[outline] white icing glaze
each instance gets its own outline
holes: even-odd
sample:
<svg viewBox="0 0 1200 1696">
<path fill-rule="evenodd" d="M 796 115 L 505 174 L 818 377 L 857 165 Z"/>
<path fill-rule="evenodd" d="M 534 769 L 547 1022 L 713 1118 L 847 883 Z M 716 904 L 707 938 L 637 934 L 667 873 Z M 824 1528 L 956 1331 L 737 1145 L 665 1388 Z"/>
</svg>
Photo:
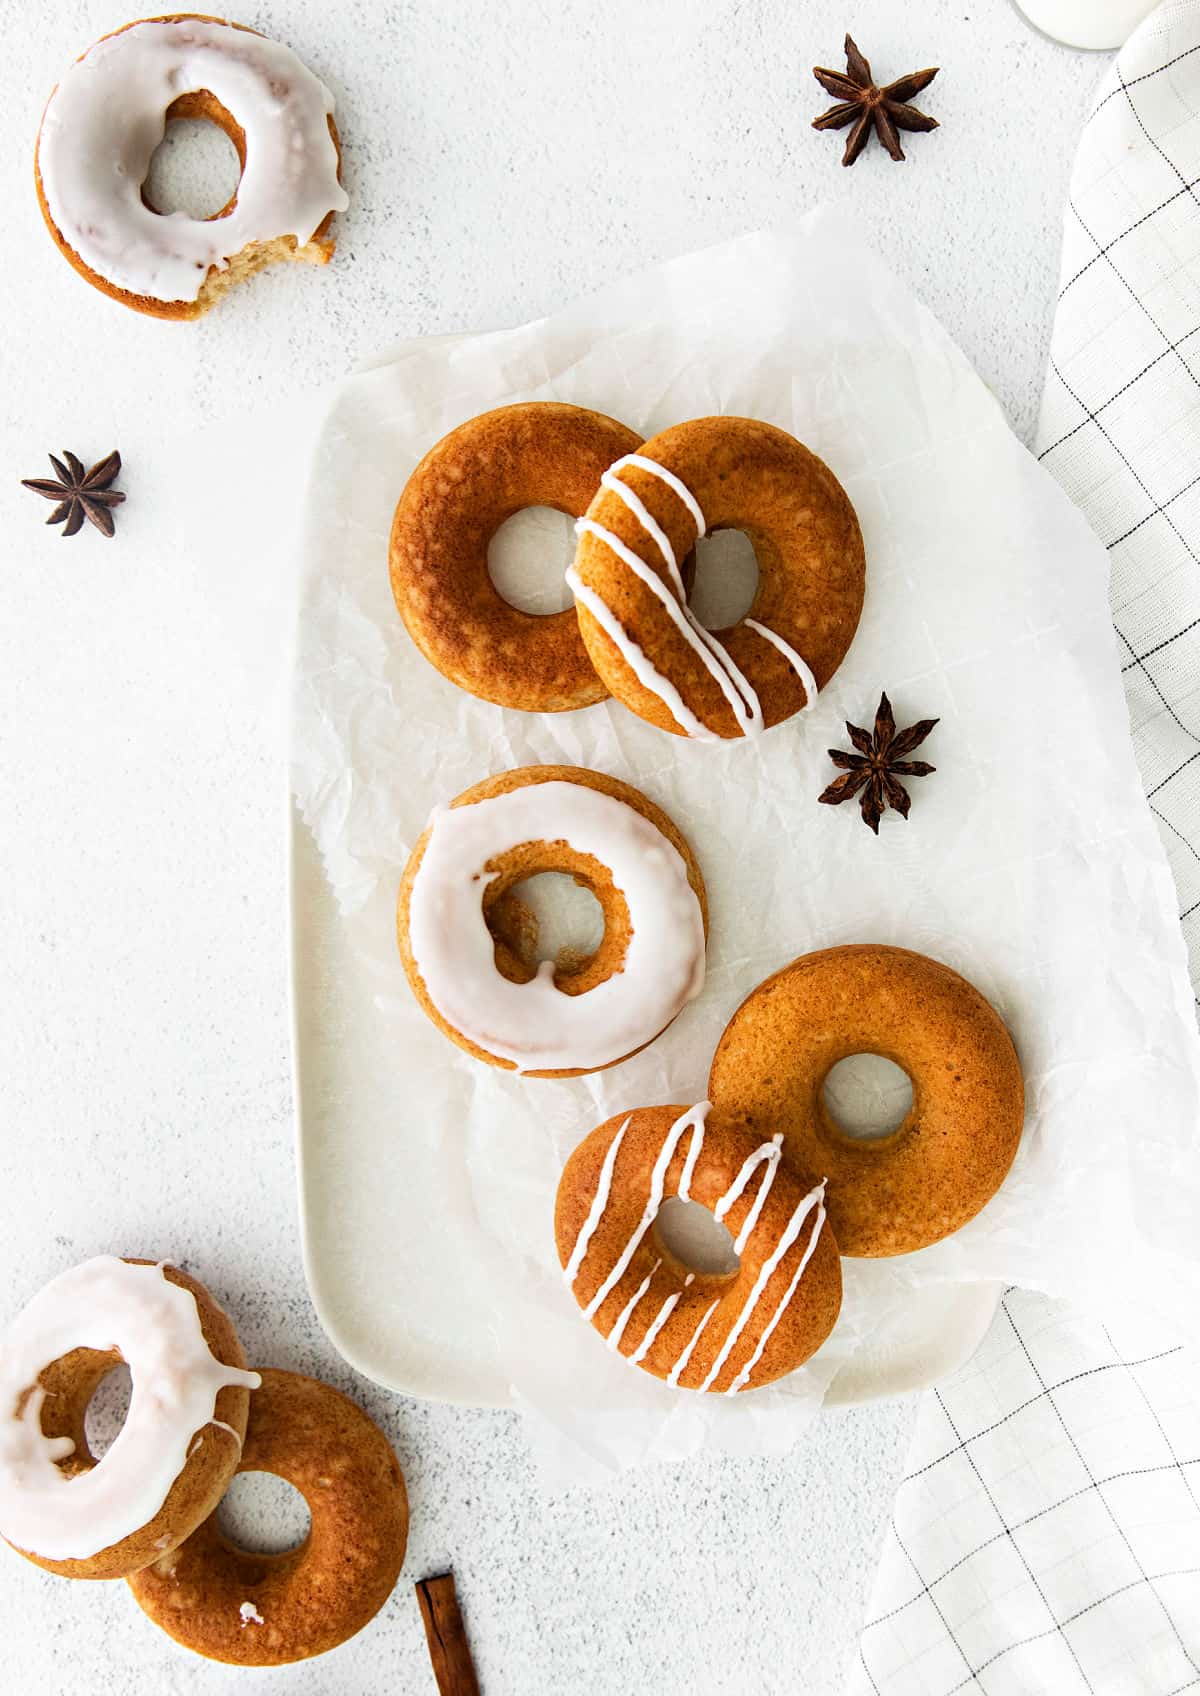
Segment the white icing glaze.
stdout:
<svg viewBox="0 0 1200 1696">
<path fill-rule="evenodd" d="M 817 1219 L 788 1289 L 772 1314 L 752 1354 L 724 1394 L 734 1394 L 748 1383 L 773 1333 L 794 1296 L 818 1242 L 825 1221 L 824 1180 L 798 1203 L 771 1254 L 763 1261 L 748 1298 L 727 1333 L 711 1368 L 697 1390 L 706 1392 L 722 1371 L 773 1275 L 797 1239 L 809 1214 L 817 1208 Z M 670 1126 L 652 1172 L 649 1196 L 636 1229 L 583 1312 L 591 1320 L 624 1275 L 663 1203 L 668 1170 L 685 1132 L 692 1127 L 692 1138 L 675 1195 L 690 1200 L 689 1187 L 702 1146 L 704 1123 L 712 1104 L 704 1102 L 691 1108 Z M 778 1133 L 749 1155 L 713 1209 L 714 1218 L 721 1222 L 744 1193 L 759 1166 L 765 1168 L 751 1206 L 734 1242 L 735 1251 L 740 1257 L 756 1228 L 782 1160 L 782 1133 Z M 610 1199 L 616 1160 L 632 1115 L 626 1119 L 606 1151 L 595 1194 L 563 1275 L 568 1286 L 573 1285 Z M 666 1298 L 628 1362 L 635 1365 L 643 1360 L 695 1275 L 688 1273 L 683 1288 Z M 617 1349 L 630 1321 L 662 1263 L 659 1258 L 628 1301 L 606 1339 L 610 1348 Z M 721 1298 L 717 1297 L 705 1312 L 667 1378 L 668 1385 L 677 1387 Z"/>
<path fill-rule="evenodd" d="M 259 1625 L 265 1624 L 264 1620 L 252 1601 L 243 1601 L 239 1606 L 240 1621 L 242 1628 L 252 1621 Z"/>
<path fill-rule="evenodd" d="M 144 21 L 98 42 L 66 72 L 47 104 L 38 140 L 38 167 L 50 216 L 66 242 L 94 272 L 119 289 L 163 301 L 195 301 L 211 267 L 224 268 L 232 256 L 251 243 L 291 235 L 303 247 L 329 213 L 344 210 L 349 201 L 337 178 L 337 153 L 327 126 L 334 98 L 288 47 L 224 23 L 189 20 L 176 22 Z M 226 217 L 199 221 L 180 212 L 159 216 L 140 197 L 154 152 L 166 130 L 165 110 L 182 94 L 209 90 L 246 132 L 246 162 L 233 211 Z"/>
<path fill-rule="evenodd" d="M 729 1395 L 735 1394 L 748 1382 L 774 1331 L 792 1299 L 818 1243 L 826 1218 L 824 1203 L 825 1184 L 824 1180 L 800 1205 L 806 1211 L 801 1216 L 801 1224 L 815 1195 L 817 1199 L 817 1217 L 808 1242 L 787 1289 L 770 1320 L 764 1328 L 754 1351 L 725 1393 Z"/>
<path fill-rule="evenodd" d="M 698 536 L 703 536 L 707 529 L 707 522 L 700 506 L 693 493 L 682 480 L 668 468 L 659 462 L 635 452 L 622 457 L 610 469 L 614 474 L 626 465 L 634 465 L 658 479 L 671 489 L 686 507 L 695 524 Z"/>
<path fill-rule="evenodd" d="M 617 1157 L 626 1132 L 632 1119 L 630 1114 L 610 1143 L 603 1162 L 596 1192 L 588 1214 L 578 1236 L 571 1256 L 564 1270 L 564 1279 L 568 1286 L 573 1285 L 595 1230 L 607 1206 Z"/>
<path fill-rule="evenodd" d="M 666 1381 L 669 1386 L 677 1387 L 682 1374 L 687 1367 L 713 1314 L 720 1304 L 719 1296 L 711 1304 L 702 1317 L 687 1345 L 672 1369 Z"/>
<path fill-rule="evenodd" d="M 648 1290 L 655 1274 L 663 1263 L 660 1257 L 656 1261 L 622 1311 L 607 1338 L 607 1344 L 610 1349 L 617 1349 L 632 1313 Z"/>
<path fill-rule="evenodd" d="M 747 616 L 743 621 L 747 627 L 753 630 L 773 645 L 788 661 L 796 672 L 805 692 L 805 702 L 801 711 L 807 712 L 815 705 L 818 689 L 814 674 L 802 656 L 776 632 Z"/>
<path fill-rule="evenodd" d="M 664 1197 L 666 1177 L 676 1149 L 685 1133 L 691 1128 L 693 1138 L 703 1135 L 703 1124 L 712 1105 L 706 1101 L 690 1108 L 670 1126 L 652 1172 L 649 1195 L 639 1223 L 623 1251 L 584 1311 L 589 1320 L 595 1315 L 612 1289 L 619 1282 L 646 1233 L 652 1225 Z"/>
<path fill-rule="evenodd" d="M 588 533 L 600 540 L 631 570 L 654 596 L 720 688 L 744 734 L 757 734 L 762 728 L 761 708 L 756 693 L 723 647 L 692 614 L 685 600 L 679 599 L 651 567 L 613 533 L 585 516 L 576 522 L 577 533 Z M 674 566 L 674 557 L 664 536 L 669 558 Z"/>
<path fill-rule="evenodd" d="M 524 1071 L 593 1069 L 618 1060 L 653 1039 L 703 987 L 705 960 L 703 914 L 679 851 L 648 819 L 617 798 L 579 783 L 555 780 L 523 786 L 486 800 L 436 811 L 409 898 L 409 941 L 425 990 L 441 1015 L 476 1046 Z M 632 931 L 620 969 L 587 993 L 570 996 L 556 988 L 550 961 L 528 983 L 514 984 L 496 971 L 493 940 L 481 910 L 488 862 L 519 844 L 558 840 L 606 865 L 626 902 Z"/>
<path fill-rule="evenodd" d="M 763 1262 L 749 1296 L 727 1334 L 710 1370 L 698 1388 L 702 1392 L 707 1391 L 719 1375 L 752 1315 L 775 1270 L 795 1241 L 814 1205 L 821 1209 L 801 1265 L 784 1301 L 774 1317 L 775 1324 L 790 1299 L 811 1254 L 824 1221 L 824 1210 L 821 1204 L 824 1188 L 823 1182 L 798 1204 L 773 1251 Z M 743 1383 L 748 1375 L 739 1374 L 727 1393 L 731 1393 Z"/>
<path fill-rule="evenodd" d="M 681 1298 L 683 1293 L 681 1289 L 667 1297 L 655 1318 L 648 1327 L 642 1342 L 637 1349 L 628 1359 L 630 1364 L 637 1365 L 644 1359 L 653 1343 Z"/>
<path fill-rule="evenodd" d="M 566 573 L 566 581 L 574 596 L 587 610 L 613 642 L 643 687 L 662 700 L 681 730 L 691 739 L 716 743 L 721 739 L 691 712 L 674 684 L 654 667 L 644 650 L 630 638 L 611 610 L 598 594 L 581 579 L 573 565 Z"/>
<path fill-rule="evenodd" d="M 618 497 L 657 547 L 670 581 L 666 583 L 616 535 L 586 516 L 576 522 L 577 534 L 590 534 L 609 548 L 653 594 L 721 690 L 744 736 L 759 735 L 765 726 L 759 695 L 721 642 L 691 613 L 677 556 L 664 529 L 619 474 L 625 466 L 634 465 L 662 480 L 685 505 L 696 527 L 697 540 L 707 532 L 705 517 L 691 489 L 665 466 L 636 452 L 617 460 L 601 477 L 601 486 Z M 642 686 L 662 701 L 682 731 L 689 737 L 704 741 L 720 740 L 684 703 L 677 687 L 656 668 L 640 646 L 629 635 L 595 589 L 583 582 L 573 564 L 565 576 L 570 590 L 611 639 Z M 773 645 L 794 668 L 805 690 L 805 711 L 814 704 L 818 691 L 811 668 L 789 643 L 755 619 L 745 618 L 744 623 Z"/>
<path fill-rule="evenodd" d="M 768 1168 L 761 1181 L 750 1209 L 734 1243 L 734 1252 L 740 1257 L 753 1232 L 773 1183 L 781 1159 L 782 1133 L 777 1133 L 769 1143 L 760 1146 L 745 1162 L 734 1183 L 718 1203 L 713 1215 L 720 1223 L 741 1194 L 759 1164 L 766 1164 Z"/>
<path fill-rule="evenodd" d="M 217 1393 L 226 1386 L 258 1387 L 259 1375 L 220 1363 L 208 1349 L 194 1295 L 165 1277 L 162 1265 L 132 1265 L 114 1256 L 100 1256 L 63 1273 L 46 1285 L 16 1318 L 0 1345 L 0 1532 L 18 1547 L 51 1560 L 86 1559 L 123 1540 L 155 1517 L 184 1466 L 196 1435 L 213 1419 Z M 73 1452 L 71 1439 L 43 1436 L 39 1419 L 45 1395 L 36 1379 L 48 1365 L 80 1346 L 101 1351 L 118 1349 L 131 1370 L 132 1390 L 125 1423 L 96 1467 L 70 1480 L 55 1463 Z"/>
</svg>

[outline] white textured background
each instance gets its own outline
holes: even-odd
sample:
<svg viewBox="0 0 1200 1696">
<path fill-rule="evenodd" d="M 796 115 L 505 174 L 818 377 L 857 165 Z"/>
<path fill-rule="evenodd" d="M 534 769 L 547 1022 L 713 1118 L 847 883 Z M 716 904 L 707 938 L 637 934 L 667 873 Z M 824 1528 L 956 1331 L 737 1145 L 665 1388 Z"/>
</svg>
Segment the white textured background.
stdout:
<svg viewBox="0 0 1200 1696">
<path fill-rule="evenodd" d="M 404 1579 L 375 1625 L 330 1658 L 276 1674 L 245 1674 L 192 1659 L 154 1631 L 119 1585 L 69 1585 L 0 1550 L 5 1691 L 432 1693 L 411 1581 L 452 1563 L 486 1692 L 838 1692 L 907 1440 L 910 1406 L 829 1415 L 787 1463 L 714 1462 L 639 1476 L 603 1494 L 541 1499 L 512 1417 L 404 1402 L 352 1380 L 320 1336 L 302 1285 L 293 1201 L 285 986 L 281 758 L 268 720 L 251 710 L 207 593 L 207 562 L 177 545 L 189 515 L 221 499 L 170 452 L 174 433 L 297 394 L 399 336 L 498 326 L 538 314 L 628 270 L 759 225 L 780 224 L 821 198 L 841 201 L 959 340 L 1025 436 L 1033 427 L 1048 334 L 1065 178 L 1099 60 L 1057 49 L 1028 30 L 1005 0 L 694 0 L 409 0 L 348 6 L 277 0 L 238 17 L 290 43 L 336 91 L 351 202 L 332 267 L 264 276 L 198 326 L 159 324 L 121 310 L 75 278 L 44 233 L 30 182 L 33 141 L 43 97 L 73 55 L 129 15 L 105 5 L 0 0 L 0 180 L 7 217 L 0 355 L 0 1128 L 0 1322 L 62 1265 L 103 1250 L 173 1257 L 192 1267 L 232 1309 L 252 1359 L 314 1372 L 348 1388 L 387 1426 L 407 1471 L 414 1518 Z M 835 63 L 847 23 L 884 79 L 934 61 L 944 69 L 921 103 L 945 124 L 897 167 L 875 148 L 849 173 L 839 167 L 841 142 L 807 127 L 825 101 L 807 69 Z M 127 462 L 117 540 L 89 532 L 63 544 L 16 478 L 49 474 L 43 453 L 69 446 L 90 462 L 116 444 Z"/>
</svg>

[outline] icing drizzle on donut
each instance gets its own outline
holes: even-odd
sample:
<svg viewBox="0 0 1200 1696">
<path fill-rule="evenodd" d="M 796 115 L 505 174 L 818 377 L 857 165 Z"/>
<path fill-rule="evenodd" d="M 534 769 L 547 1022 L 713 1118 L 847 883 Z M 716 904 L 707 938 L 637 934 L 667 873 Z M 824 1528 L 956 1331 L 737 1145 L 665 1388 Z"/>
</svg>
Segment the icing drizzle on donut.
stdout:
<svg viewBox="0 0 1200 1696">
<path fill-rule="evenodd" d="M 525 785 L 481 801 L 441 809 L 434 815 L 425 849 L 411 886 L 408 921 L 410 947 L 427 994 L 442 1017 L 481 1050 L 513 1063 L 518 1071 L 594 1069 L 620 1059 L 654 1038 L 703 987 L 705 960 L 703 913 L 680 853 L 651 821 L 615 796 L 580 783 L 560 779 Z M 497 857 L 522 843 L 560 841 L 606 865 L 628 908 L 631 933 L 620 970 L 584 994 L 568 995 L 555 986 L 551 961 L 526 983 L 512 983 L 496 969 L 493 938 L 484 918 L 481 897 L 495 874 L 485 869 Z"/>
<path fill-rule="evenodd" d="M 707 1391 L 720 1375 L 772 1278 L 815 1209 L 816 1220 L 789 1286 L 769 1319 L 751 1355 L 724 1393 L 730 1396 L 745 1387 L 796 1292 L 821 1235 L 826 1216 L 824 1180 L 799 1202 L 771 1253 L 764 1259 L 750 1294 L 730 1326 L 713 1364 L 696 1390 Z M 703 1142 L 704 1124 L 712 1104 L 706 1101 L 690 1108 L 669 1127 L 654 1166 L 646 1205 L 630 1239 L 583 1311 L 591 1320 L 622 1279 L 664 1201 L 668 1170 L 687 1130 L 693 1132 L 676 1194 L 686 1201 Z M 782 1132 L 778 1134 L 751 1152 L 713 1209 L 714 1218 L 721 1222 L 744 1193 L 759 1168 L 763 1168 L 754 1199 L 733 1246 L 740 1257 L 753 1235 L 782 1160 Z M 593 1200 L 564 1270 L 564 1282 L 573 1287 L 610 1199 L 617 1157 L 633 1115 L 626 1118 L 606 1151 Z M 634 1353 L 627 1357 L 630 1364 L 640 1364 L 695 1277 L 688 1273 L 683 1288 L 666 1297 Z M 609 1347 L 617 1350 L 629 1323 L 663 1262 L 659 1258 L 629 1299 L 606 1339 Z M 721 1300 L 720 1295 L 708 1306 L 667 1378 L 668 1385 L 677 1386 Z"/>
<path fill-rule="evenodd" d="M 65 73 L 47 104 L 38 140 L 37 163 L 47 205 L 59 234 L 92 271 L 121 290 L 163 301 L 196 301 L 211 267 L 222 269 L 245 246 L 289 235 L 303 248 L 329 213 L 344 210 L 349 201 L 338 179 L 337 153 L 327 124 L 334 105 L 331 93 L 287 46 L 218 20 L 144 20 L 99 41 Z M 167 108 L 182 94 L 209 90 L 246 133 L 246 161 L 233 210 L 223 218 L 197 219 L 178 212 L 160 216 L 143 202 L 141 192 L 155 150 L 165 133 Z"/>
<path fill-rule="evenodd" d="M 216 1397 L 225 1386 L 259 1387 L 259 1374 L 220 1363 L 205 1342 L 197 1303 L 191 1291 L 166 1279 L 163 1265 L 134 1265 L 114 1256 L 101 1256 L 68 1270 L 48 1283 L 13 1321 L 0 1347 L 0 1532 L 18 1547 L 51 1560 L 87 1559 L 137 1531 L 159 1513 L 198 1436 L 214 1419 Z M 36 1380 L 47 1366 L 77 1348 L 119 1350 L 131 1371 L 132 1393 L 125 1422 L 108 1450 L 93 1469 L 70 1480 L 56 1463 L 74 1452 L 70 1437 L 46 1438 L 39 1423 L 46 1392 Z"/>
<path fill-rule="evenodd" d="M 703 1140 L 703 1127 L 712 1104 L 703 1102 L 687 1110 L 669 1129 L 652 1172 L 650 1191 L 639 1225 L 609 1273 L 584 1311 L 587 1318 L 592 1318 L 624 1274 L 634 1254 L 653 1222 L 664 1198 L 666 1176 L 677 1147 L 686 1131 L 691 1130 L 693 1143 Z M 611 1168 L 607 1177 L 611 1189 L 612 1173 Z"/>
<path fill-rule="evenodd" d="M 601 487 L 617 496 L 656 546 L 670 579 L 666 582 L 615 534 L 587 516 L 577 520 L 576 534 L 589 534 L 606 545 L 658 600 L 675 626 L 722 691 L 743 736 L 757 736 L 765 727 L 758 693 L 722 643 L 691 613 L 676 552 L 659 522 L 619 474 L 627 466 L 634 465 L 666 484 L 688 509 L 700 538 L 707 532 L 706 519 L 691 489 L 668 468 L 645 456 L 634 453 L 622 457 L 601 476 Z M 569 588 L 610 638 L 642 686 L 659 697 L 683 732 L 696 740 L 720 740 L 684 703 L 676 686 L 657 669 L 593 588 L 584 583 L 573 564 L 565 574 Z M 818 688 L 810 667 L 789 643 L 758 621 L 747 617 L 743 622 L 777 649 L 795 670 L 805 692 L 805 711 L 815 703 Z"/>
</svg>

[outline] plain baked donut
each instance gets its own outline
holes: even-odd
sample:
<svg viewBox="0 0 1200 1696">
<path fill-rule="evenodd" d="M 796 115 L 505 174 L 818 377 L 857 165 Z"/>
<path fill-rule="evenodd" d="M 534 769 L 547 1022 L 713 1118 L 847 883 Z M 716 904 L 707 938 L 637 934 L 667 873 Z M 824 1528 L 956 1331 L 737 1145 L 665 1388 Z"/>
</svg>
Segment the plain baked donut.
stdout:
<svg viewBox="0 0 1200 1696">
<path fill-rule="evenodd" d="M 101 38 L 76 61 L 51 94 L 42 117 L 35 158 L 35 181 L 42 214 L 56 245 L 76 271 L 101 292 L 144 315 L 180 320 L 200 317 L 231 285 L 280 260 L 326 264 L 336 245 L 329 233 L 333 215 L 349 204 L 340 182 L 340 145 L 330 93 L 290 49 L 243 25 L 202 14 L 171 14 L 136 21 Z M 171 120 L 201 118 L 216 124 L 233 142 L 243 172 L 230 202 L 210 218 L 160 217 L 142 188 L 155 150 Z"/>
<path fill-rule="evenodd" d="M 583 644 L 574 608 L 546 616 L 522 612 L 503 599 L 488 574 L 488 545 L 501 524 L 524 508 L 545 505 L 578 519 L 587 509 L 609 464 L 639 446 L 640 436 L 612 417 L 567 404 L 534 402 L 498 408 L 461 424 L 433 447 L 413 472 L 396 507 L 390 542 L 390 576 L 395 603 L 411 637 L 428 661 L 453 683 L 481 699 L 529 712 L 565 711 L 587 706 L 607 697 Z"/>
<path fill-rule="evenodd" d="M 600 773 L 576 767 L 530 766 L 487 778 L 438 811 L 414 848 L 401 880 L 396 930 L 405 972 L 421 1008 L 444 1033 L 475 1058 L 536 1077 L 573 1076 L 619 1063 L 658 1036 L 703 986 L 707 909 L 703 878 L 688 843 L 667 815 L 632 786 Z M 604 915 L 604 935 L 595 953 L 582 961 L 571 956 L 539 968 L 532 914 L 511 892 L 522 880 L 542 872 L 562 872 L 592 891 Z"/>
<path fill-rule="evenodd" d="M 247 1418 L 248 1391 L 255 1386 L 230 1319 L 196 1280 L 174 1266 L 104 1255 L 62 1273 L 36 1295 L 12 1324 L 0 1349 L 0 1533 L 27 1558 L 50 1571 L 74 1578 L 108 1579 L 127 1576 L 182 1542 L 215 1507 L 236 1468 Z M 133 1382 L 124 1426 L 99 1462 L 90 1453 L 84 1428 L 88 1403 L 101 1380 L 125 1360 Z"/>
<path fill-rule="evenodd" d="M 753 735 L 809 706 L 837 669 L 856 630 L 863 602 L 865 565 L 861 533 L 850 501 L 830 469 L 790 435 L 764 422 L 733 417 L 701 418 L 669 428 L 612 466 L 580 524 L 576 558 L 567 578 L 576 598 L 582 636 L 596 670 L 614 696 L 644 719 L 668 731 L 705 740 Z M 752 542 L 760 571 L 751 611 L 734 628 L 709 633 L 689 611 L 681 564 L 700 536 L 723 527 L 742 530 Z"/>
<path fill-rule="evenodd" d="M 819 1171 L 828 1178 L 828 1212 L 842 1252 L 852 1256 L 888 1256 L 914 1251 L 950 1235 L 980 1211 L 1002 1183 L 1015 1155 L 1023 1126 L 1023 1076 L 1011 1037 L 998 1014 L 970 983 L 946 966 L 919 954 L 881 944 L 831 948 L 799 958 L 754 989 L 733 1016 L 718 1045 L 710 1073 L 710 1097 L 733 1122 L 759 1138 L 782 1132 L 786 1155 L 804 1171 Z M 907 1071 L 913 1086 L 912 1106 L 901 1126 L 885 1137 L 866 1140 L 849 1137 L 834 1123 L 821 1096 L 824 1077 L 838 1060 L 863 1051 L 883 1055 Z"/>
<path fill-rule="evenodd" d="M 183 1646 L 214 1660 L 245 1666 L 277 1666 L 327 1652 L 361 1630 L 387 1601 L 401 1569 L 407 1540 L 408 1510 L 402 1470 L 384 1434 L 360 1407 L 332 1387 L 296 1373 L 266 1369 L 253 1400 L 239 1472 L 264 1471 L 285 1479 L 303 1495 L 312 1516 L 309 1534 L 297 1548 L 277 1554 L 254 1554 L 231 1545 L 210 1517 L 183 1545 L 129 1579 L 131 1590 L 147 1616 Z"/>
<path fill-rule="evenodd" d="M 818 1348 L 832 1329 L 840 1309 L 841 1277 L 837 1244 L 826 1222 L 822 1184 L 813 1185 L 782 1160 L 779 1135 L 759 1143 L 706 1104 L 636 1109 L 613 1117 L 588 1135 L 570 1157 L 559 1182 L 555 1213 L 556 1244 L 568 1287 L 592 1324 L 627 1360 L 675 1387 L 730 1394 L 757 1388 L 794 1370 Z M 699 1203 L 726 1224 L 741 1262 L 736 1272 L 717 1276 L 692 1271 L 675 1258 L 654 1227 L 663 1200 L 676 1196 Z"/>
</svg>

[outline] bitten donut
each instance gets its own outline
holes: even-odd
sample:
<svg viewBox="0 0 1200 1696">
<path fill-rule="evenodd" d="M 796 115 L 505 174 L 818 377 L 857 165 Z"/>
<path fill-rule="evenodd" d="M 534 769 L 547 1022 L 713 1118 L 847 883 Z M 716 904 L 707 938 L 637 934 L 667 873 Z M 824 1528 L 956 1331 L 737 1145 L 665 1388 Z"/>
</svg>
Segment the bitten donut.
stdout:
<svg viewBox="0 0 1200 1696">
<path fill-rule="evenodd" d="M 271 1472 L 301 1492 L 311 1513 L 310 1532 L 297 1548 L 277 1554 L 254 1554 L 230 1544 L 211 1517 L 182 1545 L 129 1579 L 134 1597 L 149 1618 L 183 1646 L 213 1660 L 248 1666 L 282 1665 L 324 1653 L 356 1634 L 373 1618 L 391 1593 L 403 1564 L 409 1519 L 403 1474 L 389 1442 L 368 1415 L 340 1392 L 310 1377 L 267 1368 L 253 1400 L 239 1472 Z"/>
<path fill-rule="evenodd" d="M 573 606 L 557 614 L 535 615 L 520 611 L 502 598 L 488 573 L 488 545 L 501 524 L 524 508 L 545 505 L 578 519 L 587 509 L 609 464 L 638 447 L 641 438 L 616 419 L 575 406 L 553 403 L 529 403 L 502 407 L 459 425 L 430 450 L 410 477 L 395 511 L 390 544 L 390 577 L 396 605 L 412 639 L 431 664 L 449 680 L 479 698 L 523 711 L 546 712 L 579 709 L 606 698 L 607 692 L 587 656 Z"/>
<path fill-rule="evenodd" d="M 579 546 L 567 579 L 575 596 L 583 639 L 596 670 L 613 695 L 647 721 L 676 734 L 707 741 L 753 735 L 810 706 L 839 666 L 855 632 L 863 603 L 865 564 L 861 532 L 851 503 L 831 470 L 792 437 L 767 423 L 732 416 L 692 420 L 664 431 L 610 467 L 579 526 Z M 749 613 L 733 628 L 710 633 L 690 611 L 680 564 L 700 537 L 724 527 L 745 531 L 753 544 L 759 570 L 758 587 Z"/>
<path fill-rule="evenodd" d="M 771 1382 L 800 1366 L 830 1334 L 841 1306 L 839 1250 L 826 1221 L 823 1182 L 814 1185 L 782 1161 L 779 1133 L 760 1143 L 703 1104 L 638 1109 L 611 1119 L 588 1135 L 568 1160 L 558 1187 L 555 1215 L 556 1243 L 567 1284 L 591 1324 L 629 1361 L 674 1386 L 730 1395 Z M 654 1222 L 665 1199 L 675 1196 L 698 1202 L 728 1226 L 741 1265 L 726 1276 L 695 1273 L 678 1261 L 660 1238 Z"/>
<path fill-rule="evenodd" d="M 331 94 L 290 49 L 242 25 L 199 14 L 173 14 L 134 22 L 99 40 L 71 66 L 48 99 L 36 144 L 35 181 L 43 217 L 60 251 L 88 283 L 134 310 L 160 318 L 193 319 L 207 311 L 228 287 L 280 259 L 325 264 L 332 254 L 331 217 L 349 204 L 340 182 L 340 149 Z M 231 201 L 210 219 L 158 213 L 143 192 L 151 161 L 170 121 L 185 118 L 208 119 L 225 132 L 237 151 L 243 173 Z"/>
<path fill-rule="evenodd" d="M 230 1320 L 199 1283 L 174 1266 L 102 1255 L 61 1274 L 42 1289 L 16 1318 L 0 1345 L 0 1534 L 25 1557 L 50 1571 L 74 1578 L 110 1579 L 129 1575 L 183 1542 L 216 1506 L 237 1465 L 247 1421 L 248 1393 L 260 1380 L 245 1368 L 244 1356 Z M 121 1430 L 98 1463 L 88 1449 L 84 1423 L 89 1400 L 101 1379 L 124 1360 L 133 1379 L 128 1413 Z"/>
<path fill-rule="evenodd" d="M 1024 1080 L 1011 1037 L 996 1011 L 970 983 L 941 963 L 907 950 L 880 945 L 853 945 L 804 955 L 753 990 L 731 1019 L 716 1049 L 709 1082 L 711 1097 L 734 1123 L 758 1138 L 782 1133 L 786 1156 L 803 1170 L 820 1170 L 828 1179 L 828 1213 L 843 1255 L 875 1257 L 909 1253 L 950 1235 L 977 1214 L 999 1187 L 1015 1156 L 1023 1126 Z M 888 1136 L 866 1140 L 849 1137 L 833 1120 L 823 1101 L 822 1084 L 831 1067 L 846 1056 L 867 1052 L 883 1055 L 904 1069 L 912 1080 L 913 1104 L 902 1124 Z"/>
<path fill-rule="evenodd" d="M 613 1065 L 651 1042 L 701 990 L 704 980 L 707 910 L 703 878 L 686 840 L 666 815 L 631 785 L 583 768 L 534 765 L 501 774 L 477 784 L 435 813 L 402 874 L 397 920 L 399 947 L 409 982 L 424 1012 L 458 1045 L 480 1060 L 537 1077 L 572 1076 Z M 593 893 L 604 915 L 604 936 L 592 956 L 537 964 L 535 925 L 513 890 L 524 878 L 550 871 L 568 874 Z"/>
</svg>

